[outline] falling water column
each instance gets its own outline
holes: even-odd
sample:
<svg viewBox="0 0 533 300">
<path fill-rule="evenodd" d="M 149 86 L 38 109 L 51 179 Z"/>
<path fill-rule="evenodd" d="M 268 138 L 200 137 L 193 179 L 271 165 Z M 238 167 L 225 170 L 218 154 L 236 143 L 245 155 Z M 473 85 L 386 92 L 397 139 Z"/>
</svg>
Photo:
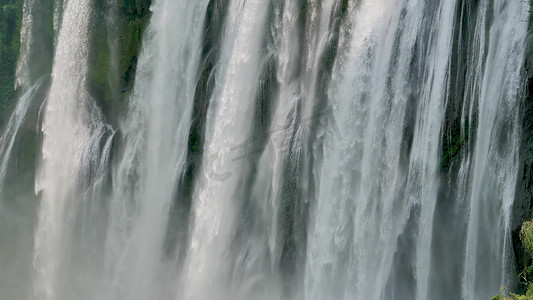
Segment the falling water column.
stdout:
<svg viewBox="0 0 533 300">
<path fill-rule="evenodd" d="M 87 101 L 85 87 L 88 52 L 88 30 L 91 8 L 91 0 L 68 1 L 65 8 L 61 28 L 59 33 L 52 74 L 52 83 L 46 108 L 42 128 L 44 136 L 42 150 L 42 156 L 36 180 L 36 193 L 42 192 L 42 197 L 37 230 L 35 234 L 34 277 L 32 299 L 53 300 L 60 299 L 61 272 L 64 256 L 68 250 L 66 240 L 69 232 L 69 219 L 76 205 L 75 200 L 76 181 L 78 172 L 78 155 L 86 137 L 84 105 Z"/>
</svg>

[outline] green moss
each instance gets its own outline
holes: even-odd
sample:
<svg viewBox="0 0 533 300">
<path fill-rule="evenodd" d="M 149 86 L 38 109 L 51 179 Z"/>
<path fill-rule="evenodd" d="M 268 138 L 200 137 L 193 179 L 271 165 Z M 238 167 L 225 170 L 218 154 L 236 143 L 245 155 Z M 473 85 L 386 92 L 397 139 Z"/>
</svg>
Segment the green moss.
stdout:
<svg viewBox="0 0 533 300">
<path fill-rule="evenodd" d="M 110 120 L 115 120 L 117 115 L 127 105 L 126 101 L 128 93 L 134 85 L 137 60 L 141 50 L 142 39 L 150 18 L 149 0 L 120 0 L 111 5 L 103 0 L 96 0 L 95 6 L 91 39 L 91 48 L 88 81 L 89 90 L 106 117 Z M 110 44 L 111 40 L 117 48 L 112 50 Z M 108 17 L 114 18 L 110 24 Z M 113 12 L 112 17 L 107 14 Z"/>
<path fill-rule="evenodd" d="M 530 220 L 523 223 L 520 232 L 520 238 L 525 249 L 529 255 L 529 256 L 533 258 L 533 220 Z"/>
<path fill-rule="evenodd" d="M 500 290 L 500 294 L 495 296 L 490 299 L 493 300 L 533 300 L 533 263 L 532 265 L 533 257 L 533 220 L 530 220 L 523 223 L 521 227 L 519 235 L 521 243 L 525 250 L 525 252 L 528 256 L 528 263 L 520 273 L 519 276 L 521 284 L 526 287 L 525 295 L 512 294 L 505 296 L 505 292 L 502 287 Z"/>
<path fill-rule="evenodd" d="M 469 127 L 467 122 L 465 128 L 462 132 L 460 123 L 457 120 L 451 127 L 450 131 L 443 138 L 442 148 L 441 149 L 442 153 L 440 166 L 441 172 L 448 172 L 452 164 L 456 159 L 460 157 L 461 150 L 465 147 L 469 140 Z"/>
<path fill-rule="evenodd" d="M 505 289 L 502 287 L 500 287 L 500 293 L 497 295 L 492 297 L 491 300 L 533 300 L 533 298 L 532 294 L 528 291 L 529 292 L 525 295 L 519 295 L 512 293 L 511 293 L 508 295 L 506 295 Z"/>
<path fill-rule="evenodd" d="M 125 0 L 117 11 L 120 12 L 117 17 L 118 30 L 117 34 L 118 40 L 118 46 L 119 60 L 118 71 L 122 81 L 121 85 L 123 89 L 131 86 L 135 72 L 137 60 L 141 47 L 143 34 L 150 18 L 150 12 L 146 9 L 140 11 L 132 10 L 136 1 L 131 1 Z M 94 54 L 92 60 L 92 67 L 90 73 L 90 79 L 97 91 L 105 98 L 109 98 L 109 93 L 105 89 L 109 89 L 107 79 L 110 71 L 111 55 L 107 39 L 107 34 L 105 26 L 101 26 L 93 36 L 92 46 L 94 49 Z"/>
<path fill-rule="evenodd" d="M 305 29 L 306 20 L 308 12 L 308 5 L 307 1 L 302 1 L 301 7 L 299 13 L 299 21 L 303 29 L 304 27 Z"/>
<path fill-rule="evenodd" d="M 53 16 L 54 8 L 53 1 L 43 1 L 38 10 L 34 12 L 34 34 L 32 38 L 32 48 L 30 60 L 31 65 L 30 70 L 30 81 L 33 81 L 43 76 L 52 72 L 53 62 L 55 30 L 54 32 Z"/>
<path fill-rule="evenodd" d="M 200 133 L 196 130 L 192 130 L 189 136 L 189 144 L 190 152 L 195 153 L 201 150 L 201 137 Z"/>
<path fill-rule="evenodd" d="M 93 48 L 90 59 L 89 81 L 92 93 L 99 98 L 109 100 L 110 96 L 110 89 L 107 78 L 110 71 L 110 52 L 105 34 L 93 34 L 91 43 Z"/>
<path fill-rule="evenodd" d="M 491 300 L 533 300 L 533 296 L 523 295 L 510 294 L 509 296 L 498 295 L 491 298 Z"/>
<path fill-rule="evenodd" d="M 3 123 L 5 117 L 4 115 L 14 103 L 15 89 L 14 91 L 15 71 L 16 65 L 19 54 L 20 44 L 20 33 L 22 14 L 22 0 L 14 0 L 12 1 L 0 1 L 0 113 L 1 123 Z"/>
<path fill-rule="evenodd" d="M 343 17 L 347 14 L 349 6 L 349 1 L 347 0 L 342 0 L 341 5 L 340 11 L 341 15 L 341 17 Z"/>
<path fill-rule="evenodd" d="M 119 63 L 119 70 L 124 86 L 128 86 L 133 80 L 136 68 L 136 65 L 139 53 L 141 49 L 142 39 L 143 33 L 149 21 L 150 16 L 148 13 L 143 15 L 133 15 L 128 18 L 126 26 L 120 35 L 120 51 L 121 55 Z"/>
</svg>

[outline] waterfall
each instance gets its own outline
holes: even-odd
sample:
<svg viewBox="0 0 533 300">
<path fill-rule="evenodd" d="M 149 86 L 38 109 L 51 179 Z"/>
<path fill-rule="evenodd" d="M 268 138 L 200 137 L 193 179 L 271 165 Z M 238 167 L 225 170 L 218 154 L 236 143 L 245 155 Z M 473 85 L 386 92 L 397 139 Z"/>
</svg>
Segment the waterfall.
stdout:
<svg viewBox="0 0 533 300">
<path fill-rule="evenodd" d="M 33 13 L 34 1 L 29 0 L 23 2 L 23 14 L 21 28 L 20 33 L 21 49 L 17 65 L 16 72 L 16 76 L 15 87 L 23 85 L 29 78 L 29 68 L 28 64 L 30 55 L 33 30 Z"/>
<path fill-rule="evenodd" d="M 42 194 L 37 228 L 35 234 L 33 299 L 56 299 L 61 296 L 76 295 L 74 280 L 77 276 L 68 276 L 70 266 L 64 258 L 70 256 L 69 250 L 77 248 L 68 246 L 71 239 L 69 236 L 74 233 L 76 213 L 84 204 L 78 195 L 84 175 L 91 162 L 98 159 L 100 151 L 95 151 L 94 146 L 98 144 L 104 127 L 91 97 L 87 94 L 85 86 L 88 67 L 87 61 L 89 40 L 88 36 L 91 7 L 91 0 L 85 1 L 69 1 L 64 8 L 64 14 L 58 38 L 52 74 L 52 81 L 44 114 L 42 128 L 43 135 L 42 156 L 37 176 L 35 190 Z"/>
<path fill-rule="evenodd" d="M 395 3 L 362 2 L 357 12 L 360 16 L 347 32 L 348 48 L 340 59 L 332 78 L 330 97 L 334 101 L 336 121 L 340 124 L 342 143 L 336 145 L 334 135 L 324 145 L 324 165 L 319 168 L 320 184 L 316 222 L 310 247 L 307 283 L 309 294 L 321 298 L 345 298 L 355 294 L 357 299 L 380 299 L 386 297 L 389 288 L 396 289 L 392 294 L 403 299 L 437 297 L 429 289 L 431 272 L 439 272 L 431 268 L 431 242 L 444 228 L 433 228 L 433 221 L 439 186 L 439 140 L 442 133 L 451 77 L 452 33 L 455 10 L 453 1 L 443 2 L 436 7 L 422 1 L 399 1 Z M 491 286 L 508 286 L 513 262 L 509 259 L 510 243 L 510 213 L 517 170 L 518 120 L 516 101 L 521 88 L 518 78 L 522 68 L 516 57 L 522 57 L 524 49 L 523 39 L 500 41 L 505 36 L 525 36 L 525 24 L 513 21 L 525 18 L 523 3 L 495 3 L 493 11 L 488 10 L 489 2 L 479 3 L 476 38 L 484 39 L 485 21 L 492 18 L 498 25 L 491 26 L 490 43 L 486 46 L 478 45 L 480 52 L 486 47 L 489 53 L 507 53 L 497 61 L 503 64 L 498 71 L 491 54 L 476 69 L 479 73 L 470 72 L 469 76 L 482 76 L 482 85 L 469 96 L 479 97 L 479 109 L 473 102 L 467 115 L 469 122 L 478 129 L 473 162 L 461 167 L 472 170 L 465 183 L 473 188 L 457 202 L 470 202 L 466 249 L 455 249 L 466 254 L 455 256 L 465 261 L 462 298 L 467 299 L 482 299 L 491 297 Z M 505 111 L 506 121 L 496 122 L 504 127 L 481 124 L 486 117 L 494 123 L 496 110 Z M 412 273 L 394 286 L 387 287 L 395 271 Z M 411 252 L 399 257 L 401 243 L 410 243 Z M 491 226 L 490 236 L 479 236 L 479 226 Z M 483 268 L 489 277 L 477 273 L 476 262 L 483 259 Z M 477 253 L 475 248 L 481 241 L 491 254 Z M 496 147 L 495 134 L 507 136 Z M 490 164 L 497 169 L 485 170 L 487 160 L 497 160 Z M 486 153 L 492 147 L 502 148 L 493 154 Z M 479 220 L 480 209 L 483 217 L 501 221 Z M 403 157 L 404 147 L 410 147 L 408 157 Z M 407 123 L 414 113 L 414 124 Z M 487 85 L 492 79 L 501 82 Z M 498 239 L 495 232 L 504 234 Z"/>
<path fill-rule="evenodd" d="M 515 21 L 527 18 L 527 8 L 522 3 L 495 1 L 490 8 L 488 2 L 483 5 L 484 20 L 479 21 L 480 25 L 492 18 L 495 22 L 486 33 L 488 46 L 480 80 L 478 112 L 470 112 L 470 123 L 474 118 L 472 114 L 478 113 L 475 149 L 471 159 L 473 163 L 470 167 L 471 190 L 467 198 L 469 202 L 469 213 L 466 249 L 464 284 L 462 293 L 464 298 L 489 297 L 487 283 L 498 282 L 503 286 L 509 286 L 513 280 L 514 262 L 511 254 L 511 216 L 519 162 L 518 149 L 520 141 L 519 122 L 519 96 L 521 85 L 520 79 L 525 46 L 522 38 L 526 33 L 526 25 Z M 480 264 L 484 261 L 499 262 L 490 266 L 489 272 Z M 490 232 L 498 232 L 494 235 L 486 235 Z"/>
<path fill-rule="evenodd" d="M 33 243 L 33 229 L 35 222 L 36 199 L 32 197 L 34 169 L 31 155 L 37 150 L 32 137 L 34 125 L 34 112 L 42 100 L 43 94 L 47 87 L 47 77 L 39 73 L 40 78 L 35 79 L 32 66 L 35 62 L 33 56 L 36 52 L 34 48 L 35 27 L 39 25 L 40 20 L 35 20 L 35 1 L 29 0 L 22 2 L 22 10 L 20 24 L 20 51 L 14 72 L 14 86 L 15 92 L 13 98 L 17 100 L 13 108 L 8 109 L 11 115 L 1 127 L 0 145 L 0 251 L 3 255 L 0 259 L 0 268 L 4 270 L 0 274 L 0 298 L 13 299 L 18 299 L 26 297 L 28 293 L 28 286 L 31 281 L 31 262 Z"/>
<path fill-rule="evenodd" d="M 230 273 L 232 266 L 228 263 L 234 259 L 230 256 L 232 239 L 236 232 L 239 207 L 243 189 L 249 168 L 245 158 L 236 160 L 232 152 L 242 143 L 247 143 L 252 133 L 254 102 L 259 74 L 263 62 L 260 55 L 263 34 L 269 1 L 256 0 L 252 1 L 232 0 L 229 5 L 221 57 L 218 68 L 217 81 L 207 116 L 206 142 L 202 169 L 204 173 L 195 186 L 193 209 L 193 226 L 186 272 L 186 299 L 209 298 L 218 296 L 231 298 L 239 295 L 227 294 L 226 286 L 234 283 L 225 274 Z M 240 155 L 248 156 L 245 149 Z"/>
<path fill-rule="evenodd" d="M 36 94 L 43 83 L 44 77 L 40 79 L 22 95 L 18 101 L 14 111 L 9 120 L 0 139 L 0 155 L 1 159 L 0 166 L 0 195 L 2 192 L 4 183 L 10 160 L 17 136 L 18 133 L 23 123 L 26 119 L 29 109 L 36 97 Z"/>
<path fill-rule="evenodd" d="M 515 233 L 532 209 L 521 207 L 517 187 L 521 180 L 520 165 L 527 165 L 521 149 L 530 134 L 523 122 L 527 97 L 526 59 L 529 55 L 530 3 L 519 0 L 439 1 L 417 0 L 101 0 L 40 1 L 24 0 L 20 11 L 20 53 L 13 73 L 15 102 L 10 108 L 0 136 L 0 297 L 43 300 L 182 299 L 489 299 L 501 290 L 518 292 L 522 259 Z M 43 45 L 54 48 L 52 60 L 42 50 Z M 35 184 L 31 197 L 25 193 L 27 183 Z"/>
<path fill-rule="evenodd" d="M 170 280 L 175 274 L 164 269 L 172 269 L 173 259 L 162 257 L 167 224 L 173 200 L 177 191 L 177 182 L 185 168 L 187 152 L 187 142 L 191 121 L 195 87 L 200 61 L 202 30 L 208 1 L 157 1 L 152 7 L 153 14 L 143 46 L 134 92 L 131 97 L 128 116 L 123 122 L 125 145 L 123 150 L 124 154 L 115 171 L 117 182 L 112 200 L 111 225 L 109 236 L 107 258 L 114 266 L 109 277 L 111 283 L 109 294 L 103 297 L 137 299 L 160 298 L 169 292 L 159 287 L 162 281 Z M 135 183 L 134 192 L 130 193 L 132 173 L 138 176 Z"/>
<path fill-rule="evenodd" d="M 53 7 L 53 27 L 54 31 L 56 34 L 54 37 L 54 44 L 57 44 L 59 29 L 60 29 L 63 12 L 64 8 L 63 6 L 63 2 L 67 2 L 68 1 L 58 0 L 54 0 Z"/>
</svg>

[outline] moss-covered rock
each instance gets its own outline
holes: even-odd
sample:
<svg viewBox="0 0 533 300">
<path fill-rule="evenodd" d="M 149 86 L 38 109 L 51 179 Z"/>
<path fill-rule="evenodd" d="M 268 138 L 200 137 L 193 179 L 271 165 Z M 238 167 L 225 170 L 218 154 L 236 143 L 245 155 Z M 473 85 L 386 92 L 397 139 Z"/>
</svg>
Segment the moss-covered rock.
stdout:
<svg viewBox="0 0 533 300">
<path fill-rule="evenodd" d="M 503 288 L 500 289 L 500 294 L 495 296 L 490 299 L 493 300 L 533 300 L 533 220 L 528 220 L 522 224 L 519 232 L 520 242 L 520 246 L 523 250 L 527 257 L 526 258 L 525 264 L 520 271 L 519 275 L 520 285 L 524 295 L 512 294 L 512 293 L 507 296 Z"/>
<path fill-rule="evenodd" d="M 133 81 L 138 57 L 141 47 L 143 33 L 149 21 L 150 14 L 146 13 L 139 14 L 135 14 L 128 16 L 126 25 L 120 35 L 120 53 L 121 53 L 119 65 L 119 70 L 123 85 L 126 89 Z"/>
<path fill-rule="evenodd" d="M 443 141 L 441 145 L 441 149 L 442 153 L 440 165 L 441 172 L 448 172 L 453 162 L 457 161 L 460 156 L 461 151 L 467 144 L 469 140 L 469 128 L 468 124 L 464 130 L 461 130 L 461 126 L 459 120 L 456 120 L 452 125 L 450 129 L 443 137 Z"/>
<path fill-rule="evenodd" d="M 149 21 L 151 14 L 149 8 L 151 0 L 121 0 L 114 2 L 103 0 L 96 0 L 91 32 L 91 48 L 89 60 L 89 66 L 88 83 L 89 91 L 107 118 L 109 123 L 113 123 L 126 104 L 126 98 L 134 84 L 137 61 L 141 50 L 142 38 Z"/>
<path fill-rule="evenodd" d="M 523 295 L 511 294 L 507 296 L 501 295 L 497 295 L 491 298 L 491 300 L 533 300 L 533 296 L 531 295 Z"/>
<path fill-rule="evenodd" d="M 3 120 L 6 118 L 5 112 L 10 111 L 10 107 L 13 105 L 15 93 L 14 87 L 16 63 L 19 55 L 20 43 L 20 32 L 22 13 L 22 0 L 0 0 L 0 123 L 4 124 Z"/>
<path fill-rule="evenodd" d="M 524 223 L 521 228 L 520 233 L 520 238 L 525 249 L 530 256 L 531 257 L 533 257 L 533 220 L 529 220 Z"/>
<path fill-rule="evenodd" d="M 508 296 L 499 295 L 492 297 L 491 300 L 533 300 L 533 297 L 525 295 L 520 295 L 512 294 Z"/>
</svg>

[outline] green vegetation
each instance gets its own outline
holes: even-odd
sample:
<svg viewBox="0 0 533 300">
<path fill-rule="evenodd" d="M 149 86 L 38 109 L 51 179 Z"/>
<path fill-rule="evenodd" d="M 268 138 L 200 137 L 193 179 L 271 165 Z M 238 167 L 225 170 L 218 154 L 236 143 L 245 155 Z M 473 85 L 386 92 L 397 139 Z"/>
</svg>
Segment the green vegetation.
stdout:
<svg viewBox="0 0 533 300">
<path fill-rule="evenodd" d="M 120 51 L 121 55 L 119 63 L 119 71 L 122 77 L 123 83 L 127 85 L 133 79 L 135 72 L 135 68 L 141 46 L 143 33 L 148 23 L 150 15 L 146 12 L 141 14 L 137 14 L 129 15 L 128 18 L 127 23 L 120 37 Z"/>
<path fill-rule="evenodd" d="M 148 24 L 151 14 L 149 10 L 150 0 L 122 0 L 113 6 L 102 0 L 98 0 L 95 4 L 97 8 L 93 17 L 93 25 L 91 39 L 90 67 L 88 77 L 89 90 L 105 114 L 113 119 L 113 115 L 124 108 L 127 92 L 133 87 L 137 61 L 141 48 L 143 34 Z"/>
<path fill-rule="evenodd" d="M 108 85 L 108 77 L 111 57 L 106 36 L 107 35 L 99 33 L 101 34 L 93 34 L 91 42 L 93 49 L 90 58 L 90 68 L 88 76 L 89 78 L 89 85 L 94 95 L 98 98 L 110 98 L 110 89 Z"/>
<path fill-rule="evenodd" d="M 526 291 L 525 297 L 518 299 L 529 299 L 533 300 L 533 220 L 530 220 L 523 223 L 520 232 L 520 240 L 527 256 L 527 264 L 520 274 L 520 281 Z"/>
<path fill-rule="evenodd" d="M 520 295 L 512 294 L 508 296 L 498 295 L 497 295 L 491 298 L 491 300 L 532 300 L 533 298 L 531 295 Z"/>
<path fill-rule="evenodd" d="M 116 32 L 108 32 L 104 13 L 96 17 L 96 28 L 93 32 L 92 40 L 93 54 L 91 58 L 91 62 L 90 79 L 103 97 L 108 98 L 105 90 L 109 88 L 107 78 L 109 74 L 111 65 L 111 55 L 108 42 L 108 38 L 112 39 L 116 37 L 118 41 L 118 71 L 121 78 L 121 84 L 122 88 L 126 88 L 130 86 L 134 76 L 137 60 L 141 47 L 143 33 L 147 25 L 151 15 L 149 9 L 150 1 L 132 0 L 123 0 L 115 7 L 107 7 L 99 12 L 106 12 L 110 10 L 117 12 L 117 15 L 112 16 L 115 20 L 115 28 Z"/>
<path fill-rule="evenodd" d="M 347 0 L 342 0 L 341 5 L 341 9 L 340 7 L 341 13 L 341 17 L 344 18 L 348 12 L 349 5 L 349 1 Z"/>
<path fill-rule="evenodd" d="M 12 100 L 15 94 L 14 85 L 16 65 L 19 53 L 20 45 L 20 32 L 22 13 L 22 0 L 0 0 L 0 112 L 6 112 L 12 103 Z"/>
<path fill-rule="evenodd" d="M 527 256 L 527 263 L 523 270 L 519 274 L 520 280 L 520 284 L 525 291 L 524 295 L 511 294 L 507 296 L 504 289 L 500 287 L 500 294 L 493 297 L 491 300 L 533 300 L 533 220 L 530 220 L 523 223 L 519 233 L 521 244 L 524 249 Z"/>
<path fill-rule="evenodd" d="M 469 140 L 469 128 L 468 123 L 465 127 L 464 131 L 461 130 L 461 126 L 459 121 L 455 121 L 451 127 L 450 131 L 444 136 L 441 150 L 442 152 L 441 161 L 440 166 L 441 172 L 448 172 L 452 164 L 456 159 L 460 157 L 461 151 L 468 142 Z"/>
</svg>

